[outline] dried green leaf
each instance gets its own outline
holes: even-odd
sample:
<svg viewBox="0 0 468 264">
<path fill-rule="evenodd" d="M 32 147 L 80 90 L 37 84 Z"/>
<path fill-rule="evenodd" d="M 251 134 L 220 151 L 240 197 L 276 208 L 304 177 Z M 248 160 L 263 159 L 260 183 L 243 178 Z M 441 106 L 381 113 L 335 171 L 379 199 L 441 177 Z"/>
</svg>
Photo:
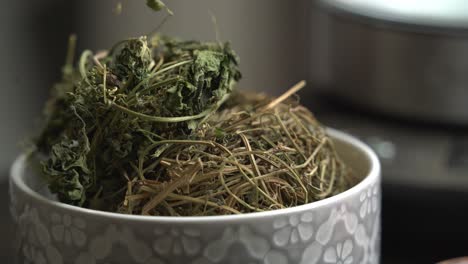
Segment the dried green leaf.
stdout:
<svg viewBox="0 0 468 264">
<path fill-rule="evenodd" d="M 86 134 L 85 124 L 81 117 L 72 109 L 78 119 L 76 123 L 69 126 L 75 131 L 69 135 L 76 137 L 73 139 L 69 138 L 68 135 L 61 136 L 60 141 L 51 146 L 50 157 L 47 161 L 43 163 L 43 169 L 49 180 L 49 186 L 52 192 L 57 194 L 60 200 L 75 205 L 83 205 L 86 199 L 86 195 L 85 186 L 90 184 L 91 181 L 90 176 L 91 172 L 87 164 L 87 155 L 90 150 L 88 138 Z"/>
<path fill-rule="evenodd" d="M 145 36 L 139 38 L 127 40 L 123 46 L 122 50 L 120 52 L 117 56 L 112 66 L 115 70 L 115 74 L 122 80 L 126 80 L 132 76 L 136 77 L 138 80 L 142 80 L 146 77 L 150 70 L 149 67 L 153 61 L 151 49 L 148 47 L 148 43 Z"/>
<path fill-rule="evenodd" d="M 157 12 L 161 11 L 162 9 L 166 7 L 166 5 L 160 0 L 147 0 L 146 3 L 148 7 Z"/>
<path fill-rule="evenodd" d="M 94 60 L 92 53 L 87 50 L 83 55 L 79 66 L 66 73 L 62 82 L 55 86 L 46 115 L 46 126 L 37 141 L 38 151 L 47 157 L 43 164 L 45 174 L 48 180 L 50 189 L 63 202 L 76 205 L 89 207 L 97 204 L 111 204 L 111 210 L 118 205 L 115 201 L 121 194 L 122 186 L 126 185 L 126 175 L 135 176 L 146 176 L 139 166 L 150 160 L 159 158 L 170 145 L 166 144 L 147 150 L 152 144 L 164 138 L 171 139 L 187 138 L 199 125 L 203 118 L 217 109 L 230 95 L 234 84 L 240 77 L 235 54 L 227 44 L 203 43 L 194 41 L 186 42 L 161 36 L 157 42 L 149 44 L 145 36 L 122 41 L 112 49 L 107 56 Z M 96 202 L 99 197 L 111 197 L 111 201 Z M 181 118 L 187 121 L 172 121 Z"/>
</svg>

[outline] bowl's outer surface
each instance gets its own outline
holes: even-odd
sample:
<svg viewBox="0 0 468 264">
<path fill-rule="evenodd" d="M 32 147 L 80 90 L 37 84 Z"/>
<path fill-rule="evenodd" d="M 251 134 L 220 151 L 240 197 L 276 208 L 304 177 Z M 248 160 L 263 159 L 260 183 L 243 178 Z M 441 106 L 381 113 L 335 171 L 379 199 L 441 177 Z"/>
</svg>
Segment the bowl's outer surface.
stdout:
<svg viewBox="0 0 468 264">
<path fill-rule="evenodd" d="M 330 263 L 364 263 L 375 264 L 379 263 L 380 243 L 380 214 L 381 210 L 380 167 L 378 160 L 371 150 L 359 141 L 343 133 L 330 130 L 339 152 L 344 160 L 365 177 L 363 181 L 346 192 L 318 202 L 294 208 L 236 216 L 190 217 L 182 218 L 131 216 L 94 211 L 70 206 L 52 201 L 31 190 L 41 188 L 31 180 L 39 178 L 27 170 L 25 156 L 19 157 L 12 168 L 10 183 L 11 211 L 17 227 L 16 246 L 17 263 L 78 264 L 109 263 L 175 264 L 246 263 L 282 264 L 293 263 L 303 264 Z"/>
</svg>

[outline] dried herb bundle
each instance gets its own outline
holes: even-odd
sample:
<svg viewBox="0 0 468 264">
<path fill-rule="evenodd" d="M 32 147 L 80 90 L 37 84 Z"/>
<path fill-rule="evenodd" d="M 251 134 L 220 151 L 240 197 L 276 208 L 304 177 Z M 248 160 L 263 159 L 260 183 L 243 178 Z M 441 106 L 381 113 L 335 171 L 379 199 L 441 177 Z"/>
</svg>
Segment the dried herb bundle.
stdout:
<svg viewBox="0 0 468 264">
<path fill-rule="evenodd" d="M 237 59 L 229 44 L 217 44 L 194 42 L 183 42 L 168 38 L 156 37 L 149 41 L 143 37 L 120 42 L 108 52 L 93 55 L 90 51 L 85 51 L 82 55 L 76 71 L 71 65 L 72 58 L 64 69 L 64 80 L 55 86 L 52 98 L 46 109 L 47 119 L 44 130 L 37 141 L 38 151 L 49 157 L 44 163 L 44 171 L 48 179 L 50 189 L 61 201 L 79 206 L 98 207 L 102 205 L 111 204 L 122 194 L 126 185 L 126 177 L 132 177 L 138 166 L 138 161 L 143 151 L 151 144 L 155 134 L 160 140 L 187 138 L 203 119 L 215 111 L 228 97 L 232 90 L 232 86 L 241 77 L 237 67 Z M 104 209 L 113 210 L 112 206 Z"/>
<path fill-rule="evenodd" d="M 150 38 L 142 37 L 121 41 L 107 51 L 94 54 L 90 51 L 83 52 L 75 68 L 73 55 L 76 39 L 72 35 L 62 81 L 54 86 L 51 97 L 45 109 L 46 122 L 41 134 L 35 141 L 36 153 L 42 160 L 43 171 L 50 189 L 64 203 L 95 209 L 132 214 L 181 216 L 236 214 L 270 210 L 301 205 L 325 198 L 348 189 L 356 182 L 351 173 L 340 160 L 329 137 L 311 113 L 289 97 L 305 84 L 301 82 L 276 100 L 259 94 L 233 91 L 233 86 L 241 77 L 238 67 L 238 59 L 229 44 L 182 41 L 157 35 Z M 147 5 L 155 11 L 164 10 L 173 15 L 161 0 L 147 0 Z"/>
</svg>

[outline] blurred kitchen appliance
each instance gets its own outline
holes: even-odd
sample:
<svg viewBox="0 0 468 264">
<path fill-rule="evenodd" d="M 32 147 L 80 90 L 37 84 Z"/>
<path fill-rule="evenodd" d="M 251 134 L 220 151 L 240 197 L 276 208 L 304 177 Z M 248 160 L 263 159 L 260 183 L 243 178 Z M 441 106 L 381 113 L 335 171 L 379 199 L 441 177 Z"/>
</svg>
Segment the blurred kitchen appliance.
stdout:
<svg viewBox="0 0 468 264">
<path fill-rule="evenodd" d="M 329 44 L 328 50 L 329 80 L 327 91 L 359 106 L 396 116 L 433 122 L 468 125 L 468 1 L 459 0 L 318 0 L 328 22 L 324 25 Z"/>
<path fill-rule="evenodd" d="M 307 98 L 314 98 L 305 102 L 324 124 L 347 131 L 359 137 L 373 147 L 381 159 L 383 176 L 383 263 L 434 263 L 440 260 L 467 254 L 468 234 L 466 227 L 468 214 L 468 1 L 454 0 L 318 0 L 319 15 L 313 18 L 312 44 L 311 79 L 320 89 Z"/>
<path fill-rule="evenodd" d="M 349 132 L 369 144 L 380 157 L 383 177 L 382 264 L 404 264 L 435 263 L 440 260 L 467 254 L 468 232 L 466 225 L 468 221 L 468 127 L 444 126 L 437 124 L 423 124 L 363 110 L 346 101 L 315 92 L 302 102 L 312 110 L 323 124 Z"/>
</svg>

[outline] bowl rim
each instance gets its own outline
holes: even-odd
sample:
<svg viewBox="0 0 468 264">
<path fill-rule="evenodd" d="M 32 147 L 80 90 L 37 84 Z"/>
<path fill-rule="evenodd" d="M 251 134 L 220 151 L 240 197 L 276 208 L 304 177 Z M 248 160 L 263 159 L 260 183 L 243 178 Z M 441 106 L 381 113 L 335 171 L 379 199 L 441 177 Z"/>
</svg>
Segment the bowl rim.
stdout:
<svg viewBox="0 0 468 264">
<path fill-rule="evenodd" d="M 235 215 L 205 216 L 184 216 L 180 217 L 168 216 L 160 216 L 130 215 L 96 210 L 70 205 L 49 199 L 38 193 L 25 184 L 21 176 L 24 172 L 25 164 L 27 158 L 26 154 L 19 155 L 14 162 L 10 170 L 10 185 L 14 185 L 33 200 L 45 205 L 74 214 L 81 214 L 85 216 L 92 216 L 111 219 L 117 221 L 131 221 L 151 223 L 180 223 L 185 224 L 192 223 L 208 223 L 232 221 L 236 222 L 257 220 L 266 217 L 271 217 L 282 216 L 306 212 L 316 208 L 332 204 L 362 192 L 373 183 L 378 182 L 381 175 L 381 166 L 378 158 L 374 151 L 364 143 L 355 137 L 347 133 L 331 128 L 326 128 L 327 133 L 332 137 L 349 144 L 358 149 L 368 160 L 370 166 L 368 174 L 359 183 L 347 190 L 336 195 L 311 203 L 288 208 L 274 210 L 262 212 L 257 212 Z"/>
</svg>

